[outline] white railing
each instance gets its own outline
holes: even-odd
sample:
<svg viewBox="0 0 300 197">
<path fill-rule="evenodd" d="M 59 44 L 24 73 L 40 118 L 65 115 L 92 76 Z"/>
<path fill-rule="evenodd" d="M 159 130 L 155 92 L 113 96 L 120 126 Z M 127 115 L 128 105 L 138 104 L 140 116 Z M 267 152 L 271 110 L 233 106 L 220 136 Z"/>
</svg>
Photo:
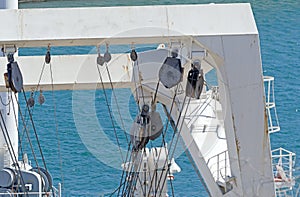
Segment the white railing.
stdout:
<svg viewBox="0 0 300 197">
<path fill-rule="evenodd" d="M 228 151 L 226 150 L 208 159 L 207 164 L 207 165 L 211 172 L 216 182 L 217 181 L 222 182 L 226 182 L 226 179 L 231 176 L 231 173 L 229 164 L 229 160 Z"/>
<path fill-rule="evenodd" d="M 274 179 L 276 192 L 276 196 L 279 197 L 294 196 L 292 195 L 293 191 L 293 187 L 295 184 L 295 178 L 293 175 L 296 154 L 287 150 L 282 148 L 279 148 L 272 151 L 272 163 Z"/>
<path fill-rule="evenodd" d="M 12 196 L 17 197 L 30 196 L 38 196 L 57 197 L 61 197 L 61 185 L 59 182 L 58 189 L 53 186 L 51 191 L 49 192 L 29 192 L 31 191 L 25 192 L 13 192 L 10 190 L 8 188 L 6 192 L 0 192 L 0 196 Z M 1 188 L 4 189 L 6 188 Z"/>
<path fill-rule="evenodd" d="M 277 114 L 275 102 L 274 85 L 274 77 L 268 76 L 264 76 L 264 83 L 266 98 L 266 111 L 268 118 L 268 129 L 269 133 L 272 133 L 280 131 L 280 128 Z"/>
</svg>

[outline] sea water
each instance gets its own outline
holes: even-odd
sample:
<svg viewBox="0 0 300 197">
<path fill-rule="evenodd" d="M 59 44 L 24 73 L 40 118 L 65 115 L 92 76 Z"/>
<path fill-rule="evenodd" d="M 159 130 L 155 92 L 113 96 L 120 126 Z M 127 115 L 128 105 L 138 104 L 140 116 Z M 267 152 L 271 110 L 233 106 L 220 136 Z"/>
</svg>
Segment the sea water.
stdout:
<svg viewBox="0 0 300 197">
<path fill-rule="evenodd" d="M 54 186 L 63 181 L 63 196 L 99 196 L 108 195 L 119 186 L 121 173 L 120 166 L 121 162 L 114 132 L 105 101 L 104 91 L 70 91 L 44 92 L 46 102 L 41 106 L 36 104 L 33 114 L 34 121 L 48 168 L 54 179 Z M 298 78 L 300 74 L 300 1 L 290 0 L 267 0 L 261 1 L 246 1 L 251 3 L 260 35 L 263 69 L 264 75 L 270 75 L 275 77 L 275 89 L 277 110 L 281 128 L 280 132 L 271 135 L 272 149 L 282 147 L 294 152 L 300 154 L 300 82 Z M 184 4 L 209 3 L 212 1 L 176 0 L 151 0 L 123 1 L 91 0 L 81 1 L 77 0 L 67 1 L 60 1 L 56 0 L 37 3 L 28 3 L 20 4 L 19 8 L 54 7 L 107 6 L 170 4 Z M 175 196 L 208 196 L 186 155 L 179 152 L 176 156 L 176 161 L 183 171 L 175 175 L 174 186 Z M 120 103 L 121 112 L 131 115 L 123 116 L 126 128 L 130 127 L 130 123 L 136 114 L 136 106 L 129 90 L 118 90 L 116 94 Z M 28 153 L 33 165 L 34 163 L 28 141 L 24 136 L 24 130 L 20 122 L 20 133 L 22 141 L 22 150 Z M 43 54 L 45 49 L 25 49 L 20 51 L 20 55 Z M 66 48 L 55 48 L 53 54 L 74 53 L 72 50 L 66 52 Z M 89 53 L 92 48 L 86 47 L 80 47 L 75 53 Z M 42 158 L 38 153 L 37 144 L 32 135 L 32 139 L 39 162 Z M 110 90 L 107 94 L 111 105 L 116 107 Z M 120 121 L 118 117 L 117 108 L 113 108 L 116 122 Z M 218 0 L 213 3 L 246 2 L 244 1 L 222 1 Z M 125 142 L 124 135 L 118 133 L 120 141 Z M 20 94 L 21 105 L 25 108 L 24 99 Z M 28 124 L 30 120 L 27 113 L 23 112 Z M 121 126 L 117 127 L 117 132 L 122 133 Z M 300 165 L 300 160 L 296 159 L 296 167 Z M 126 151 L 126 145 L 122 144 L 122 148 Z"/>
</svg>

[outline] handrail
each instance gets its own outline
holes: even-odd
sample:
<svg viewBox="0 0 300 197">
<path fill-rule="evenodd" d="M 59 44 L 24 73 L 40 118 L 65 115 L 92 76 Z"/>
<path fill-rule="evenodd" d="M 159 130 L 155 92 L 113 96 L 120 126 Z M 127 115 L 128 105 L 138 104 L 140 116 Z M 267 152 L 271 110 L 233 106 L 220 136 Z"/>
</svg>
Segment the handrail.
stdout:
<svg viewBox="0 0 300 197">
<path fill-rule="evenodd" d="M 207 165 L 211 171 L 212 174 L 216 181 L 220 181 L 222 178 L 225 182 L 225 178 L 230 175 L 229 161 L 228 150 L 225 150 L 216 155 L 212 157 L 207 160 Z M 211 161 L 215 160 L 213 159 L 216 159 L 216 161 L 210 165 Z M 216 170 L 214 171 L 211 170 L 216 167 Z M 224 174 L 221 173 L 224 172 Z"/>
<path fill-rule="evenodd" d="M 280 131 L 280 127 L 276 109 L 275 99 L 274 86 L 274 77 L 270 76 L 264 76 L 264 80 L 265 92 L 266 97 L 265 100 L 265 106 L 268 119 L 268 132 L 271 133 L 277 132 Z"/>
</svg>

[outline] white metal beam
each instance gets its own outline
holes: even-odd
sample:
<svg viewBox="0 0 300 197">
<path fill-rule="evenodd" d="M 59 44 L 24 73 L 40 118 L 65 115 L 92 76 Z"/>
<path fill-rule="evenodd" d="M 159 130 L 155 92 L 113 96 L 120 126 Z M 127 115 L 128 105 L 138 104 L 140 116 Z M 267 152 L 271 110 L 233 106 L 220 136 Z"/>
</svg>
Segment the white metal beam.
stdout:
<svg viewBox="0 0 300 197">
<path fill-rule="evenodd" d="M 68 55 L 64 56 L 52 56 L 51 62 L 54 90 L 77 90 L 103 88 L 98 84 L 101 83 L 96 62 L 97 55 Z M 52 84 L 50 68 L 50 64 L 46 64 L 43 73 L 41 73 L 44 63 L 44 56 L 20 56 L 15 58 L 21 70 L 23 77 L 24 88 L 26 91 L 31 90 L 36 88 L 39 82 L 39 88 L 43 90 L 52 90 Z M 129 54 L 113 54 L 112 59 L 108 66 L 114 88 L 118 88 L 122 83 L 122 88 L 126 87 L 130 87 L 132 79 L 132 65 Z M 99 66 L 101 75 L 106 89 L 111 87 L 109 78 L 105 66 Z M 0 73 L 5 73 L 6 72 L 7 57 L 0 57 L 0 68 Z M 6 91 L 4 77 L 0 77 L 0 91 Z M 40 76 L 41 77 L 40 84 L 39 81 Z"/>
<path fill-rule="evenodd" d="M 95 45 L 104 42 L 108 42 L 112 44 L 133 43 L 159 43 L 168 41 L 171 39 L 177 39 L 183 36 L 202 36 L 225 35 L 241 35 L 258 34 L 250 4 L 210 4 L 206 5 L 182 5 L 160 6 L 111 7 L 91 8 L 79 8 L 31 9 L 7 10 L 0 10 L 0 18 L 5 19 L 5 23 L 0 23 L 0 45 L 7 44 L 14 44 L 20 47 L 47 46 L 48 44 L 62 46 L 89 45 Z"/>
</svg>

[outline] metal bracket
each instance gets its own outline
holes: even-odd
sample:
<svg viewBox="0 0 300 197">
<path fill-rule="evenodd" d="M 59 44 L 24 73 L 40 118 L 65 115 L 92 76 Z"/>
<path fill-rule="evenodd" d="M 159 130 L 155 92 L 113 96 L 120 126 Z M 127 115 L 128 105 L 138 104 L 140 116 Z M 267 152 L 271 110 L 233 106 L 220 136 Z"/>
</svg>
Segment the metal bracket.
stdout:
<svg viewBox="0 0 300 197">
<path fill-rule="evenodd" d="M 7 56 L 8 62 L 14 62 L 14 55 L 17 51 L 17 49 L 16 45 L 3 45 L 2 48 L 3 56 Z"/>
</svg>

